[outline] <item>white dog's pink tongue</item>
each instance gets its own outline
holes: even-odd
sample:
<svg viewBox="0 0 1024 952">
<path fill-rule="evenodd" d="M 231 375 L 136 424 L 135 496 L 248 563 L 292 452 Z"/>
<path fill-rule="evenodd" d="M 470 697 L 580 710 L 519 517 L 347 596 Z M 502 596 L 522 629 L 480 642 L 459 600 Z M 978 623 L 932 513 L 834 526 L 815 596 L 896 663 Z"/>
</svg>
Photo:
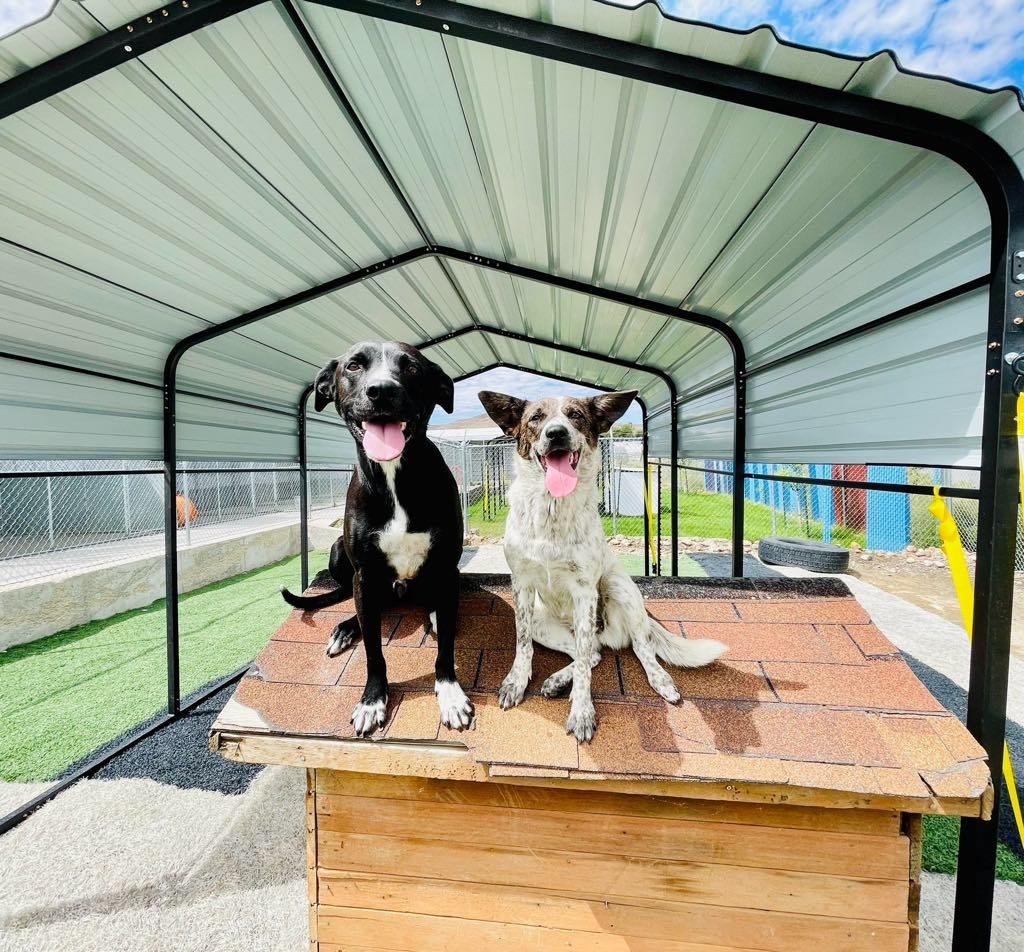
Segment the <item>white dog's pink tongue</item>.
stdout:
<svg viewBox="0 0 1024 952">
<path fill-rule="evenodd" d="M 399 423 L 390 422 L 386 423 L 366 422 L 364 426 L 363 447 L 370 458 L 380 462 L 395 460 L 403 451 L 406 441 L 405 435 Z"/>
<path fill-rule="evenodd" d="M 569 453 L 560 453 L 546 456 L 545 482 L 547 490 L 554 498 L 563 498 L 573 492 L 577 485 L 578 478 L 571 462 L 573 456 Z"/>
</svg>

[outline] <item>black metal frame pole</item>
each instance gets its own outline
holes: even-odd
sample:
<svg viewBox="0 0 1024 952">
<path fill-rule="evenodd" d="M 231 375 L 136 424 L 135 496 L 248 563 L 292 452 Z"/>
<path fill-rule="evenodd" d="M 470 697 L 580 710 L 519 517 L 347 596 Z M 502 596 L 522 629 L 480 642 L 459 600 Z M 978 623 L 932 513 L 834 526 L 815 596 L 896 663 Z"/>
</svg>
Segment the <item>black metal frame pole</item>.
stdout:
<svg viewBox="0 0 1024 952">
<path fill-rule="evenodd" d="M 312 383 L 302 393 L 298 402 L 298 418 L 297 422 L 299 475 L 300 481 L 299 494 L 300 516 L 299 520 L 300 530 L 300 568 L 301 588 L 304 592 L 309 587 L 309 541 L 308 520 L 309 512 L 308 489 L 308 448 L 306 419 L 308 399 L 313 391 Z"/>
<path fill-rule="evenodd" d="M 1005 732 L 1013 592 L 1013 574 L 1018 523 L 1019 481 L 1016 424 L 1016 376 L 1004 362 L 1011 353 L 1024 350 L 1024 300 L 1015 296 L 1011 289 L 1024 290 L 1024 188 L 1008 193 L 1005 213 L 1000 219 L 993 209 L 992 236 L 992 279 L 989 300 L 988 342 L 984 401 L 974 616 L 967 718 L 967 726 L 986 750 L 995 792 L 992 818 L 987 821 L 967 817 L 961 821 L 953 937 L 953 952 L 965 952 L 990 945 Z"/>
<path fill-rule="evenodd" d="M 169 359 L 165 365 L 163 403 L 164 532 L 165 554 L 165 589 L 167 708 L 169 716 L 174 717 L 180 713 L 179 623 L 178 556 L 177 531 L 176 477 L 177 443 L 175 374 L 178 361 Z"/>
</svg>

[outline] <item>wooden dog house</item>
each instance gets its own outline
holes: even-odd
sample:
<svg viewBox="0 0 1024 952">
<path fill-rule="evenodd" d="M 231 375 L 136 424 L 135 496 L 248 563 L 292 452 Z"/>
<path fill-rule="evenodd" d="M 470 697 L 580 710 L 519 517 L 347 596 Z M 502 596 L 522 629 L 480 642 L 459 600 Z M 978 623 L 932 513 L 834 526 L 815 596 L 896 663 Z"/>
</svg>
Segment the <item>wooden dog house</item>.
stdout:
<svg viewBox="0 0 1024 952">
<path fill-rule="evenodd" d="M 432 689 L 435 648 L 417 609 L 397 609 L 382 622 L 393 692 L 388 723 L 375 740 L 355 739 L 347 719 L 366 678 L 361 646 L 329 659 L 322 650 L 327 635 L 351 603 L 310 615 L 295 610 L 261 654 L 212 728 L 211 747 L 230 759 L 306 768 L 311 950 L 319 952 L 356 948 L 418 952 L 499 944 L 528 949 L 803 952 L 905 952 L 916 949 L 922 813 L 989 817 L 994 798 L 983 750 L 960 723 L 934 700 L 841 582 L 777 579 L 643 582 L 650 612 L 676 632 L 721 639 L 731 647 L 724 661 L 705 669 L 673 672 L 684 698 L 675 708 L 654 695 L 632 653 L 607 653 L 593 674 L 599 724 L 593 743 L 583 746 L 563 729 L 568 702 L 541 698 L 534 688 L 565 659 L 543 648 L 535 655 L 533 690 L 517 709 L 501 711 L 495 694 L 514 654 L 515 628 L 507 577 L 465 576 L 457 657 L 459 674 L 476 706 L 475 729 L 461 733 L 440 727 Z"/>
</svg>

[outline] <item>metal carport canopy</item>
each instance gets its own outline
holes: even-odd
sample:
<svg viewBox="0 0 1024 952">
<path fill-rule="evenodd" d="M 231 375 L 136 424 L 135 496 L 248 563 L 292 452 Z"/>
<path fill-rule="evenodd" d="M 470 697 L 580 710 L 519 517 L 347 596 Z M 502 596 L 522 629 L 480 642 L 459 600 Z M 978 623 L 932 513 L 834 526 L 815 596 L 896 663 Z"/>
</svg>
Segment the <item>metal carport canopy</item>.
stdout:
<svg viewBox="0 0 1024 952">
<path fill-rule="evenodd" d="M 51 16 L 3 40 L 0 52 L 0 86 L 1 330 L 3 352 L 155 385 L 175 341 L 418 248 L 445 246 L 721 320 L 743 340 L 749 370 L 904 308 L 912 312 L 880 334 L 854 338 L 749 377 L 747 457 L 755 460 L 978 463 L 989 253 L 989 218 L 981 191 L 956 163 L 915 147 L 461 38 L 459 23 L 394 23 L 338 7 L 397 17 L 446 14 L 445 4 L 194 1 L 151 10 L 147 1 L 86 0 L 59 4 Z M 733 451 L 733 357 L 716 331 L 460 262 L 429 256 L 285 310 L 186 352 L 178 371 L 178 457 L 295 459 L 294 429 L 282 415 L 221 402 L 227 397 L 293 414 L 299 394 L 323 360 L 357 339 L 380 336 L 423 342 L 471 324 L 489 325 L 669 372 L 680 396 L 678 436 L 683 455 L 729 457 Z M 902 73 L 888 53 L 864 61 L 783 45 L 766 29 L 743 34 L 667 19 L 651 4 L 632 11 L 592 0 L 484 4 L 491 9 L 726 64 L 926 109 L 977 125 L 1019 160 L 1024 143 L 1018 97 Z M 157 390 L 4 359 L 0 401 L 5 420 L 4 456 L 161 456 L 161 397 Z M 453 376 L 502 360 L 605 386 L 638 387 L 652 413 L 652 453 L 670 453 L 665 388 L 654 378 L 576 355 L 471 334 L 434 351 Z M 41 64 L 107 35 L 101 66 L 40 84 Z M 335 462 L 350 450 L 340 430 L 313 451 Z M 916 312 L 919 301 L 962 287 L 971 289 Z"/>
<path fill-rule="evenodd" d="M 296 417 L 316 367 L 357 339 L 390 336 L 427 344 L 454 376 L 495 364 L 514 364 L 603 386 L 637 386 L 648 410 L 650 449 L 660 455 L 815 462 L 981 463 L 968 726 L 984 745 L 998 785 L 1003 744 L 1018 490 L 1013 401 L 1023 378 L 1003 358 L 1024 348 L 1024 115 L 1016 90 L 988 91 L 903 71 L 888 52 L 862 60 L 784 44 L 767 28 L 741 33 L 669 19 L 653 4 L 628 9 L 593 0 L 232 0 L 181 0 L 152 10 L 138 0 L 61 0 L 50 16 L 0 42 L 0 453 L 6 456 L 163 457 L 170 488 L 179 459 L 297 459 L 298 443 L 335 462 L 346 450 L 341 426 L 323 424 L 324 437 L 296 441 Z M 954 941 L 958 951 L 988 946 L 996 838 L 994 822 L 963 821 Z M 165 495 L 169 702 L 178 705 L 176 531 L 173 492 Z M 734 477 L 734 572 L 742 557 L 742 473 Z"/>
</svg>

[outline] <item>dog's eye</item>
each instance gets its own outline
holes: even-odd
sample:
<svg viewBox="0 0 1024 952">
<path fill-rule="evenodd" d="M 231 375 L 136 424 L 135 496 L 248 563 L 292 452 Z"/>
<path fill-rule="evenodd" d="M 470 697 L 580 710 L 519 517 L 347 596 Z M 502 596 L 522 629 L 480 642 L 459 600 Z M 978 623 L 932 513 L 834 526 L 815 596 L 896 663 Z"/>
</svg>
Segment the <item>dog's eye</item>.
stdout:
<svg viewBox="0 0 1024 952">
<path fill-rule="evenodd" d="M 540 423 L 544 418 L 546 414 L 542 411 L 537 411 L 530 417 L 529 422 L 532 423 Z"/>
<path fill-rule="evenodd" d="M 405 368 L 405 372 L 407 375 L 414 376 L 418 375 L 420 373 L 420 369 L 417 365 L 410 363 Z"/>
<path fill-rule="evenodd" d="M 353 373 L 359 372 L 363 367 L 356 361 L 350 361 L 346 367 L 346 371 Z"/>
<path fill-rule="evenodd" d="M 581 414 L 579 410 L 575 409 L 569 409 L 566 411 L 566 415 L 570 420 L 577 421 L 581 419 Z"/>
</svg>

